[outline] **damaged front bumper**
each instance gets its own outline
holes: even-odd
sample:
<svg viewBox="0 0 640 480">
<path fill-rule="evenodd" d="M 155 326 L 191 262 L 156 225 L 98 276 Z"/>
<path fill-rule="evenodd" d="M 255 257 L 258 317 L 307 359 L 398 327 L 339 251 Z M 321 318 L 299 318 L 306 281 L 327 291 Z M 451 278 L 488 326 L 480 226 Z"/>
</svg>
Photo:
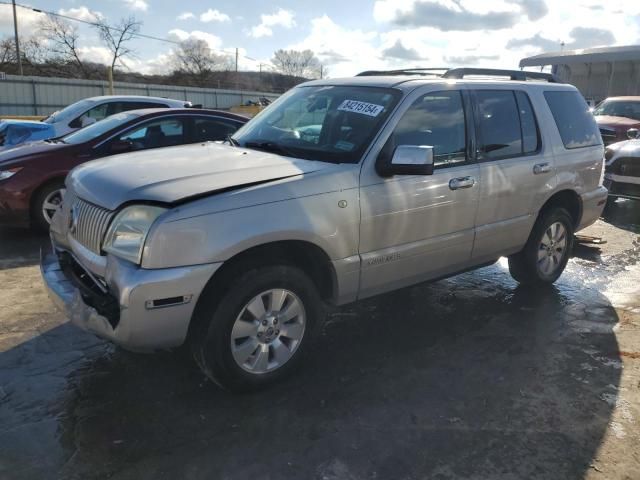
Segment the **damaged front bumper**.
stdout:
<svg viewBox="0 0 640 480">
<path fill-rule="evenodd" d="M 110 340 L 128 349 L 142 351 L 177 347 L 184 343 L 197 301 L 205 285 L 219 267 L 221 263 L 174 268 L 147 270 L 113 256 L 107 256 L 105 278 L 99 278 L 81 264 L 72 252 L 59 248 L 54 244 L 53 251 L 41 257 L 41 272 L 50 296 L 58 308 L 66 313 L 71 322 L 83 329 Z"/>
</svg>

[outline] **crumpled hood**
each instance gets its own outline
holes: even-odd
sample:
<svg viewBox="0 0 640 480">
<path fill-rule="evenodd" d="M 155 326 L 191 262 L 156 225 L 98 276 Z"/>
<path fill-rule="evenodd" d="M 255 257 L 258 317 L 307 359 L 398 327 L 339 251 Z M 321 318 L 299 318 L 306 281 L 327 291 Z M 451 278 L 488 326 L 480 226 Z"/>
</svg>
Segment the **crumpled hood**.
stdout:
<svg viewBox="0 0 640 480">
<path fill-rule="evenodd" d="M 69 186 L 83 199 L 108 209 L 113 210 L 130 201 L 152 201 L 166 203 L 174 203 L 213 192 L 257 184 L 313 172 L 332 166 L 326 163 L 292 158 L 264 152 L 211 143 L 156 149 L 119 155 L 86 163 L 74 169 L 67 180 Z"/>
</svg>

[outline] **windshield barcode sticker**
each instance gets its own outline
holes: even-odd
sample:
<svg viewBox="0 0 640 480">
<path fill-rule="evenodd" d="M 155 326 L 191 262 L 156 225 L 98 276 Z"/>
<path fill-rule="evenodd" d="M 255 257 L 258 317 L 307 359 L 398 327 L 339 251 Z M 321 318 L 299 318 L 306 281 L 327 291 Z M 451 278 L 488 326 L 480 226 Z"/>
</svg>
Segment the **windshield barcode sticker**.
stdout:
<svg viewBox="0 0 640 480">
<path fill-rule="evenodd" d="M 344 100 L 337 110 L 358 113 L 374 117 L 378 116 L 384 109 L 384 106 L 359 101 L 353 100 Z"/>
</svg>

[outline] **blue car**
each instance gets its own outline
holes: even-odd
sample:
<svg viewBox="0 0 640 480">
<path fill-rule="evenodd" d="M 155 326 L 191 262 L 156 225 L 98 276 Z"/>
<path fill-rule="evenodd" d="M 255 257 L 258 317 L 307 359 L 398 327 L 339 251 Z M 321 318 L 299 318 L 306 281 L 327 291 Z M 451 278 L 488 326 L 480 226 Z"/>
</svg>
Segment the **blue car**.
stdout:
<svg viewBox="0 0 640 480">
<path fill-rule="evenodd" d="M 55 135 L 55 131 L 54 126 L 46 123 L 35 121 L 11 120 L 0 120 L 0 151 L 8 149 L 20 144 L 51 138 Z"/>
</svg>

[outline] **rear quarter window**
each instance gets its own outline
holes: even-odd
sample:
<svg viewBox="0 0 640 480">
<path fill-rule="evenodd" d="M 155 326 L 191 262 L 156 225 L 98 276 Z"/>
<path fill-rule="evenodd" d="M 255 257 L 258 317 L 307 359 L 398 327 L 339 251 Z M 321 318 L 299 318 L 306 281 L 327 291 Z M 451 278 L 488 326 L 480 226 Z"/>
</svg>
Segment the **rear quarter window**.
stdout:
<svg viewBox="0 0 640 480">
<path fill-rule="evenodd" d="M 598 145 L 602 144 L 602 140 L 594 118 L 589 109 L 588 105 L 582 96 L 576 91 L 545 91 L 544 95 L 549 106 L 563 142 L 565 148 L 572 149 Z"/>
</svg>

